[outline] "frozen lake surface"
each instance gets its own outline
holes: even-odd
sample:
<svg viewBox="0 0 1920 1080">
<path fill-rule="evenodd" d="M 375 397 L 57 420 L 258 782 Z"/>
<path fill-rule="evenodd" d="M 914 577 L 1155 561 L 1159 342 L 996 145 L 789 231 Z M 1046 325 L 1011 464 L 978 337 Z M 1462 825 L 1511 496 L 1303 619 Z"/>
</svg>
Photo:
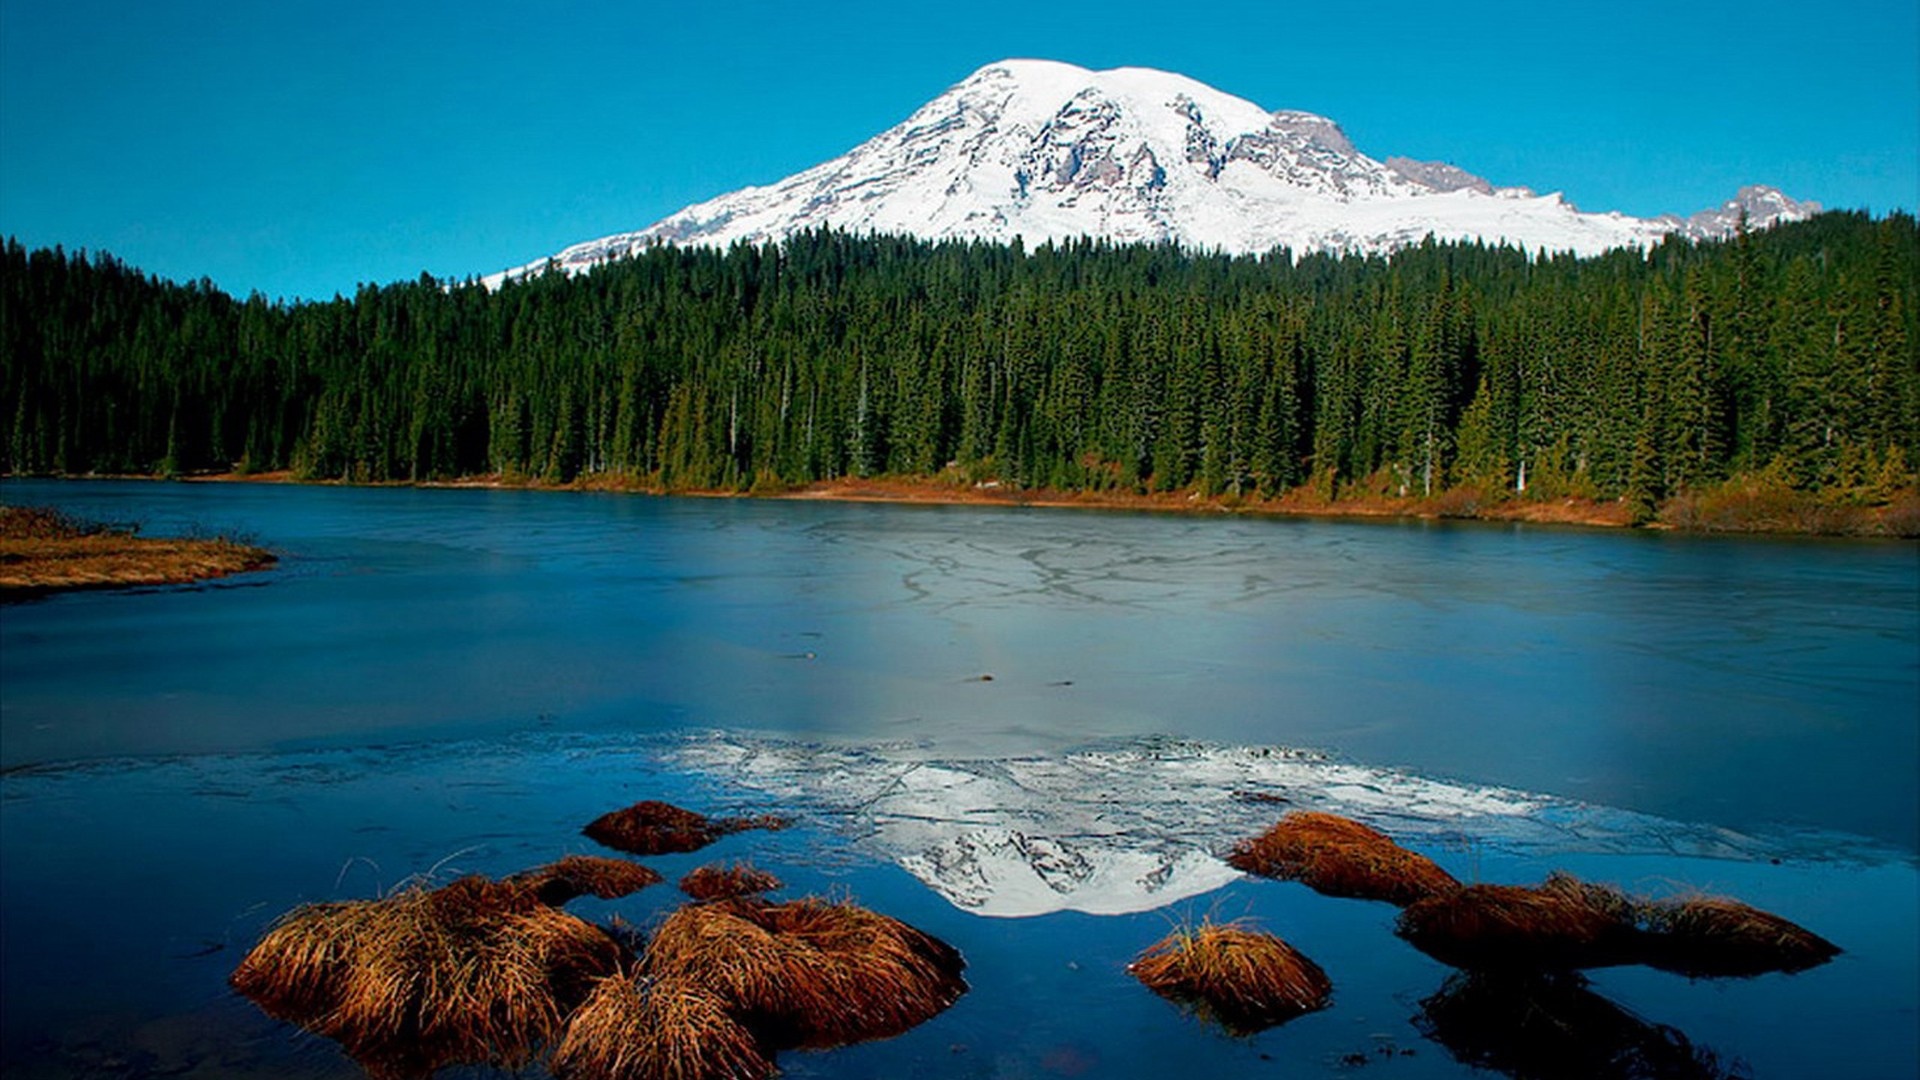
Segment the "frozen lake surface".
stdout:
<svg viewBox="0 0 1920 1080">
<path fill-rule="evenodd" d="M 353 1075 L 337 1050 L 267 1019 L 225 990 L 224 977 L 270 917 L 304 900 L 365 896 L 430 867 L 501 874 L 592 846 L 577 829 L 600 812 L 649 796 L 725 811 L 779 808 L 800 818 L 792 832 L 740 834 L 707 853 L 654 860 L 670 878 L 707 859 L 752 855 L 801 893 L 838 890 L 935 932 L 966 952 L 973 991 L 948 1013 L 896 1041 L 780 1060 L 796 1077 L 1342 1074 L 1360 1052 L 1375 1076 L 1469 1075 L 1416 1021 L 1450 972 L 1391 936 L 1393 909 L 1237 876 L 1217 856 L 1292 805 L 1362 816 L 1467 880 L 1532 883 L 1557 867 L 1660 896 L 1693 889 L 1729 893 L 1802 922 L 1848 950 L 1832 964 L 1800 975 L 1702 983 L 1631 967 L 1594 973 L 1595 993 L 1767 1077 L 1831 1073 L 1840 1046 L 1850 1076 L 1912 1076 L 1916 1068 L 1916 774 L 1920 774 L 1920 567 L 1914 545 L 1719 539 L 1530 528 L 648 498 L 557 493 L 8 481 L 0 497 L 165 531 L 239 530 L 283 554 L 279 569 L 198 588 L 71 595 L 0 609 L 0 928 L 6 957 L 0 1063 L 9 1075 Z M 1209 1032 L 1133 983 L 1123 965 L 1176 921 L 1249 916 L 1314 957 L 1335 981 L 1335 1007 L 1244 1041 Z M 675 901 L 662 887 L 589 909 L 644 924 Z"/>
</svg>

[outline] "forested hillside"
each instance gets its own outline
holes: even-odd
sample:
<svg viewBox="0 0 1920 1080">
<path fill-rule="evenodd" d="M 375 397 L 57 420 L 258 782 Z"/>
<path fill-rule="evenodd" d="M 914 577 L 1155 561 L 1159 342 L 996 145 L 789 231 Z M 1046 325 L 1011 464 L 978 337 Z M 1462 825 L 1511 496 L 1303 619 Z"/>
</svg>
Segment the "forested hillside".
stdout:
<svg viewBox="0 0 1920 1080">
<path fill-rule="evenodd" d="M 1913 217 L 1836 213 L 1731 240 L 1582 259 L 1433 242 L 1389 257 L 1223 258 L 1091 242 L 1038 249 L 813 233 L 776 248 L 650 249 L 577 278 L 552 273 L 492 290 L 420 279 L 325 302 L 282 304 L 156 280 L 110 258 L 6 246 L 0 282 L 0 467 L 16 475 L 290 470 L 312 479 L 423 480 L 488 474 L 561 483 L 602 475 L 662 489 L 748 489 L 859 475 L 956 475 L 1015 486 L 1262 496 L 1310 484 L 1323 494 L 1428 495 L 1453 487 L 1528 497 L 1623 498 L 1644 519 L 1666 498 L 1751 475 L 1829 503 L 1875 504 L 1911 485 L 1920 445 L 1915 282 L 1920 240 Z"/>
</svg>

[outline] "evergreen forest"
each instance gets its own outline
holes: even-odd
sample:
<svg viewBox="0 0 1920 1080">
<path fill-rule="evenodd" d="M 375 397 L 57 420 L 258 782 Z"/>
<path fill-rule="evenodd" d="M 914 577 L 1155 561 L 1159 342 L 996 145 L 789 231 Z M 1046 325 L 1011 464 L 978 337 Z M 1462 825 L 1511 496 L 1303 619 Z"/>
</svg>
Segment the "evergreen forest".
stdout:
<svg viewBox="0 0 1920 1080">
<path fill-rule="evenodd" d="M 838 477 L 894 476 L 1068 491 L 1184 492 L 1231 501 L 1310 491 L 1325 499 L 1477 493 L 1486 498 L 1617 500 L 1648 521 L 1672 498 L 1756 479 L 1824 504 L 1874 507 L 1910 494 L 1920 453 L 1920 372 L 1915 355 L 1920 234 L 1911 215 L 1833 214 L 1707 244 L 1681 241 L 1587 258 L 1433 240 L 1391 255 L 1229 257 L 1089 241 L 1040 248 L 811 232 L 779 245 L 648 249 L 580 275 L 550 272 L 493 288 L 421 278 L 315 303 L 233 298 L 210 284 L 164 282 L 105 255 L 6 246 L 0 268 L 0 469 L 12 474 L 161 474 L 290 471 L 302 478 L 413 482 L 483 476 L 533 483 L 615 483 L 657 490 L 773 490 Z"/>
</svg>

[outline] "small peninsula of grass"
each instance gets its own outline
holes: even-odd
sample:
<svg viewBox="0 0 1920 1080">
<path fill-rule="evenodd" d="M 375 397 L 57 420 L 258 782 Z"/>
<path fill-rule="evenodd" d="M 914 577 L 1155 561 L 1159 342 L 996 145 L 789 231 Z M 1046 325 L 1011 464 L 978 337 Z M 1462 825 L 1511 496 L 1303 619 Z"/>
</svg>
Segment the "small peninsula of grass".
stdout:
<svg viewBox="0 0 1920 1080">
<path fill-rule="evenodd" d="M 271 552 L 224 538 L 141 538 L 134 527 L 85 522 L 50 508 L 0 506 L 0 596 L 8 599 L 66 590 L 187 583 L 265 568 L 276 561 Z"/>
</svg>

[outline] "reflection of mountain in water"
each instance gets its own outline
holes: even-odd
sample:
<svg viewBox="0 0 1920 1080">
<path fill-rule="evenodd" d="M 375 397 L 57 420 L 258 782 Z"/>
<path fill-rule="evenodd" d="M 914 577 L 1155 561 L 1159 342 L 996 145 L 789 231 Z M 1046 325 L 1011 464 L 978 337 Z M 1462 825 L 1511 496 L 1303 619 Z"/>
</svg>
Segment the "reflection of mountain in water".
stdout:
<svg viewBox="0 0 1920 1080">
<path fill-rule="evenodd" d="M 1509 790 L 1451 783 L 1339 762 L 1313 752 L 1275 748 L 1233 747 L 1162 738 L 1108 744 L 1062 756 L 973 761 L 926 760 L 913 746 L 835 747 L 705 734 L 665 747 L 667 763 L 766 794 L 839 824 L 873 851 L 900 864 L 955 905 L 986 916 L 1026 916 L 1064 910 L 1103 914 L 1150 910 L 1217 888 L 1239 875 L 1217 857 L 1235 840 L 1263 829 L 1289 808 L 1327 810 L 1367 820 L 1412 846 L 1432 849 L 1468 841 L 1549 851 L 1656 851 L 1706 856 L 1750 857 L 1762 854 L 1760 841 L 1737 834 Z"/>
</svg>

